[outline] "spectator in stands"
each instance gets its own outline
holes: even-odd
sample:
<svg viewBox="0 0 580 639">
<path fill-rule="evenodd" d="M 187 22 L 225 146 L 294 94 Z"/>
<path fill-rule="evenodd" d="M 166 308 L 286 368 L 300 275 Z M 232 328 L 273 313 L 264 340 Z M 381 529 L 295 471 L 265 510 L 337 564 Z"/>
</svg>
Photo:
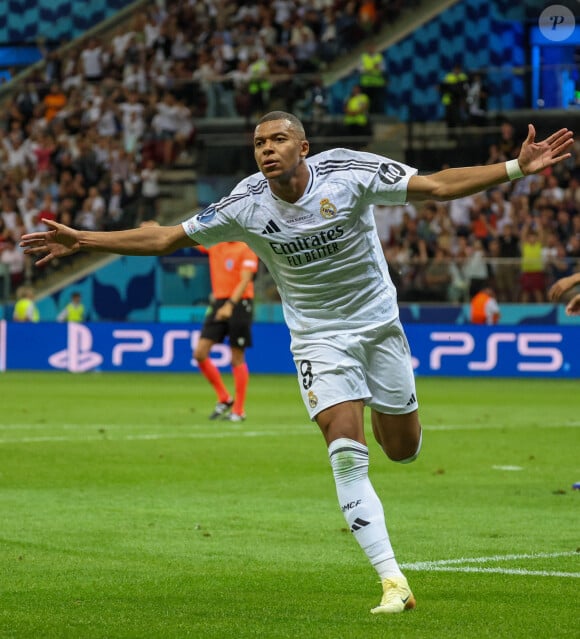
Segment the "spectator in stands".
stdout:
<svg viewBox="0 0 580 639">
<path fill-rule="evenodd" d="M 510 159 L 517 156 L 518 152 L 519 144 L 516 140 L 515 135 L 515 129 L 512 123 L 504 119 L 500 126 L 500 137 L 497 143 L 499 152 L 504 158 Z"/>
<path fill-rule="evenodd" d="M 328 64 L 334 61 L 339 56 L 339 42 L 336 13 L 332 7 L 327 7 L 324 11 L 322 23 L 322 28 L 319 40 L 318 51 L 319 58 L 323 63 Z"/>
<path fill-rule="evenodd" d="M 238 60 L 236 68 L 228 73 L 228 77 L 231 81 L 233 86 L 235 107 L 238 114 L 247 118 L 251 117 L 252 109 L 252 99 L 249 92 L 249 85 L 251 77 L 248 60 Z"/>
<path fill-rule="evenodd" d="M 41 202 L 39 208 L 39 216 L 41 220 L 57 220 L 57 210 L 58 206 L 50 190 L 43 191 Z"/>
<path fill-rule="evenodd" d="M 12 294 L 14 293 L 20 285 L 24 282 L 26 274 L 26 261 L 25 256 L 21 249 L 18 247 L 14 237 L 11 235 L 7 235 L 3 243 L 3 247 L 0 253 L 0 262 L 7 267 L 10 278 Z"/>
<path fill-rule="evenodd" d="M 2 138 L 2 143 L 5 154 L 5 167 L 9 169 L 13 169 L 15 178 L 19 183 L 23 179 L 27 169 L 28 163 L 36 161 L 29 144 L 25 139 L 22 131 L 18 130 L 14 130 Z"/>
<path fill-rule="evenodd" d="M 556 175 L 552 174 L 546 177 L 545 185 L 541 192 L 541 196 L 545 198 L 550 205 L 558 206 L 563 203 L 565 195 L 565 190 L 559 185 L 559 181 Z"/>
<path fill-rule="evenodd" d="M 485 204 L 480 201 L 477 206 L 472 212 L 471 231 L 470 235 L 481 242 L 484 248 L 487 248 L 489 240 L 491 239 L 495 232 L 495 220 L 490 212 L 485 208 Z"/>
<path fill-rule="evenodd" d="M 106 60 L 104 52 L 97 38 L 91 37 L 86 46 L 82 51 L 80 55 L 81 68 L 83 76 L 85 82 L 96 84 L 102 81 L 106 64 Z"/>
<path fill-rule="evenodd" d="M 177 101 L 176 119 L 177 127 L 175 138 L 175 154 L 178 158 L 189 158 L 189 149 L 193 146 L 195 137 L 195 130 L 192 113 L 190 109 L 186 104 L 184 100 L 181 99 Z M 235 115 L 235 109 L 231 112 Z"/>
<path fill-rule="evenodd" d="M 503 302 L 517 302 L 518 280 L 520 269 L 520 241 L 519 236 L 512 223 L 508 222 L 503 225 L 500 233 L 496 235 L 498 242 L 498 255 L 499 259 L 495 268 L 495 281 L 498 299 Z"/>
<path fill-rule="evenodd" d="M 7 239 L 12 236 L 10 232 L 7 228 L 5 224 L 4 220 L 0 215 L 0 253 L 6 245 Z"/>
<path fill-rule="evenodd" d="M 234 99 L 233 86 L 226 74 L 225 66 L 222 60 L 214 56 L 213 52 L 205 51 L 201 51 L 199 57 L 197 67 L 192 76 L 195 81 L 199 83 L 204 93 L 206 102 L 205 117 L 209 118 L 224 117 L 235 117 L 237 114 L 235 110 Z"/>
<path fill-rule="evenodd" d="M 160 184 L 160 172 L 153 159 L 148 159 L 140 173 L 141 181 L 139 221 L 145 221 L 156 220 L 158 213 L 158 204 L 161 191 Z"/>
<path fill-rule="evenodd" d="M 78 141 L 78 148 L 79 152 L 77 157 L 73 162 L 74 174 L 81 174 L 84 179 L 84 184 L 87 188 L 98 184 L 103 174 L 103 168 L 99 163 L 95 149 L 89 137 L 83 135 Z"/>
<path fill-rule="evenodd" d="M 489 275 L 490 275 L 486 258 L 485 248 L 480 240 L 474 239 L 472 243 L 466 245 L 466 255 L 463 267 L 463 272 L 464 276 L 469 283 L 469 294 L 470 298 L 474 296 L 482 289 L 489 284 Z"/>
<path fill-rule="evenodd" d="M 116 180 L 111 183 L 110 193 L 105 198 L 106 202 L 105 209 L 105 213 L 103 223 L 103 229 L 106 231 L 119 230 L 131 227 L 133 221 L 129 219 L 128 200 L 124 191 L 122 180 Z"/>
<path fill-rule="evenodd" d="M 27 194 L 18 199 L 17 204 L 18 211 L 22 219 L 26 232 L 32 232 L 27 229 L 29 229 L 36 225 L 33 221 L 39 215 L 38 200 L 38 196 L 36 192 L 31 189 Z"/>
<path fill-rule="evenodd" d="M 367 37 L 373 35 L 378 30 L 379 24 L 379 16 L 375 1 L 376 0 L 361 0 L 359 4 L 358 13 L 358 23 L 363 33 Z"/>
<path fill-rule="evenodd" d="M 42 101 L 44 108 L 44 115 L 46 122 L 50 123 L 67 104 L 67 97 L 59 84 L 55 82 L 51 84 L 48 92 L 44 97 Z"/>
<path fill-rule="evenodd" d="M 456 230 L 456 235 L 461 235 L 468 236 L 470 232 L 471 220 L 471 211 L 475 202 L 474 196 L 468 196 L 466 197 L 457 199 L 447 204 L 450 218 Z"/>
<path fill-rule="evenodd" d="M 466 100 L 468 123 L 475 126 L 482 126 L 486 124 L 487 116 L 488 94 L 488 89 L 484 81 L 481 73 L 474 73 L 469 80 L 466 91 Z"/>
<path fill-rule="evenodd" d="M 360 27 L 357 14 L 357 3 L 353 0 L 348 0 L 341 11 L 337 14 L 336 27 L 339 53 L 342 55 L 348 52 L 362 40 L 364 33 Z"/>
<path fill-rule="evenodd" d="M 297 98 L 297 94 L 301 87 L 296 75 L 297 69 L 297 65 L 294 57 L 287 46 L 281 45 L 277 45 L 268 49 L 268 65 L 273 81 L 272 91 L 270 96 L 271 100 L 279 100 L 289 111 L 293 110 Z"/>
<path fill-rule="evenodd" d="M 546 286 L 543 261 L 542 260 L 542 244 L 539 238 L 538 232 L 531 221 L 527 221 L 521 232 L 521 270 L 520 283 L 521 295 L 520 300 L 522 303 L 537 302 L 544 302 Z"/>
<path fill-rule="evenodd" d="M 488 156 L 485 162 L 486 165 L 504 161 L 506 161 L 506 156 L 500 149 L 500 145 L 497 143 L 491 143 L 488 148 Z"/>
<path fill-rule="evenodd" d="M 580 211 L 580 180 L 578 176 L 572 175 L 569 180 L 568 184 L 565 190 L 565 200 L 568 206 L 576 211 Z"/>
<path fill-rule="evenodd" d="M 156 106 L 156 113 L 151 123 L 155 133 L 158 146 L 158 153 L 159 161 L 166 167 L 170 167 L 173 163 L 175 158 L 176 138 L 179 127 L 179 117 L 180 107 L 177 102 L 174 95 L 169 90 L 163 93 L 162 100 Z"/>
<path fill-rule="evenodd" d="M 37 192 L 40 184 L 40 177 L 33 163 L 31 162 L 27 164 L 24 176 L 20 184 L 20 188 L 22 197 L 26 198 L 32 192 Z"/>
<path fill-rule="evenodd" d="M 545 267 L 547 271 L 549 286 L 560 280 L 573 274 L 573 268 L 572 261 L 568 259 L 565 246 L 562 242 L 556 241 L 554 249 L 547 258 L 545 263 Z"/>
<path fill-rule="evenodd" d="M 36 161 L 36 169 L 39 174 L 50 173 L 53 168 L 52 158 L 56 150 L 56 145 L 53 137 L 49 132 L 45 132 L 38 135 L 38 141 L 32 144 L 32 153 L 34 154 Z"/>
<path fill-rule="evenodd" d="M 5 226 L 8 231 L 13 237 L 17 234 L 19 226 L 21 225 L 21 217 L 15 200 L 8 195 L 3 195 L 1 199 L 1 208 L 0 215 L 3 220 Z"/>
<path fill-rule="evenodd" d="M 38 105 L 41 104 L 41 97 L 37 88 L 34 82 L 26 82 L 16 95 L 15 103 L 19 111 L 22 115 L 23 121 L 23 128 L 26 128 L 27 124 L 31 121 Z"/>
<path fill-rule="evenodd" d="M 512 203 L 506 199 L 506 192 L 501 187 L 496 189 L 492 189 L 488 194 L 489 198 L 489 209 L 495 220 L 495 226 L 494 230 L 501 231 L 504 224 L 512 222 Z"/>
<path fill-rule="evenodd" d="M 448 299 L 448 292 L 452 279 L 452 275 L 449 268 L 449 257 L 443 248 L 437 246 L 434 257 L 428 261 L 424 274 L 424 281 L 426 288 L 426 297 L 429 301 L 446 302 Z"/>
<path fill-rule="evenodd" d="M 559 207 L 556 216 L 555 224 L 554 229 L 558 237 L 561 242 L 566 242 L 569 237 L 572 233 L 572 221 L 570 216 L 570 212 L 564 207 Z"/>
<path fill-rule="evenodd" d="M 294 19 L 291 32 L 291 38 L 289 44 L 294 53 L 298 73 L 307 73 L 316 72 L 318 68 L 317 52 L 318 46 L 315 35 L 311 28 L 304 21 L 298 14 Z"/>
</svg>

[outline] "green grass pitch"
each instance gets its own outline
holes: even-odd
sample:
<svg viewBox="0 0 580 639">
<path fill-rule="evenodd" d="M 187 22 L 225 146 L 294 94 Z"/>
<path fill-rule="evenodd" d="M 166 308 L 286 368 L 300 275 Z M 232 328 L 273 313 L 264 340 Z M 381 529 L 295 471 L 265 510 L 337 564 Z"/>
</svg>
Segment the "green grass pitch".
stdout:
<svg viewBox="0 0 580 639">
<path fill-rule="evenodd" d="M 316 426 L 308 421 L 293 377 L 252 375 L 247 406 L 248 420 L 241 425 L 207 421 L 214 400 L 210 387 L 198 374 L 85 374 L 11 372 L 0 374 L 0 635 L 1 639 L 234 638 L 346 639 L 395 637 L 399 639 L 557 638 L 580 637 L 580 491 L 571 488 L 580 478 L 580 394 L 578 381 L 419 378 L 418 389 L 425 434 L 422 454 L 415 463 L 404 467 L 386 459 L 370 436 L 371 478 L 383 502 L 393 544 L 417 598 L 417 610 L 389 617 L 368 614 L 381 597 L 379 580 L 349 532 L 339 509 L 325 446 Z"/>
</svg>

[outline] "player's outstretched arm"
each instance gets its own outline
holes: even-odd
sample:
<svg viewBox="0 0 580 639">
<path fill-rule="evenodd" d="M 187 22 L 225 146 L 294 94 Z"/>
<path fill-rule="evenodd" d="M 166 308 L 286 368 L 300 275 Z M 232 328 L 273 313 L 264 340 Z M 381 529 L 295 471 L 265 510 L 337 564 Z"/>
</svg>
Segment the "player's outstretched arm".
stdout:
<svg viewBox="0 0 580 639">
<path fill-rule="evenodd" d="M 580 294 L 577 294 L 570 300 L 566 307 L 566 311 L 567 315 L 580 315 Z"/>
<path fill-rule="evenodd" d="M 161 255 L 170 253 L 180 248 L 196 245 L 185 233 L 181 225 L 173 226 L 146 226 L 138 228 L 120 231 L 101 232 L 81 231 L 47 219 L 44 223 L 50 228 L 46 231 L 32 233 L 23 235 L 20 244 L 26 254 L 43 256 L 36 263 L 37 267 L 45 264 L 55 258 L 67 256 L 82 250 L 113 253 L 127 255 Z"/>
<path fill-rule="evenodd" d="M 414 176 L 410 178 L 408 188 L 408 199 L 433 199 L 443 201 L 467 196 L 487 189 L 495 185 L 530 174 L 537 173 L 570 157 L 569 150 L 573 144 L 573 132 L 565 128 L 560 129 L 542 141 L 536 143 L 535 138 L 536 133 L 533 125 L 529 123 L 527 137 L 523 143 L 518 159 L 489 165 L 447 169 L 427 176 Z"/>
<path fill-rule="evenodd" d="M 556 281 L 551 287 L 548 292 L 548 296 L 551 301 L 558 301 L 563 294 L 575 285 L 580 284 L 580 272 L 562 278 Z"/>
</svg>

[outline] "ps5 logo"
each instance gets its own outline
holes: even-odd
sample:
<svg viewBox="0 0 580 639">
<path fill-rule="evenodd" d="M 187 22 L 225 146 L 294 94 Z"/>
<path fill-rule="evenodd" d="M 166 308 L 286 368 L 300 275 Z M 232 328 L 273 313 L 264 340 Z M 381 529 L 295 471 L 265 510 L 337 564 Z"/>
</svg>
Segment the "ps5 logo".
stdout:
<svg viewBox="0 0 580 639">
<path fill-rule="evenodd" d="M 112 364 L 117 367 L 122 366 L 127 353 L 148 353 L 154 348 L 154 338 L 152 333 L 145 329 L 118 329 L 113 331 L 113 338 L 120 340 L 112 349 Z M 173 363 L 175 354 L 176 344 L 180 339 L 188 342 L 187 348 L 192 352 L 195 348 L 200 335 L 200 330 L 191 331 L 186 329 L 172 329 L 163 333 L 162 346 L 162 352 L 160 356 L 154 357 L 147 357 L 145 361 L 148 367 L 168 367 Z M 231 353 L 228 347 L 222 344 L 215 344 L 211 351 L 213 363 L 218 367 L 227 366 L 231 363 Z M 197 365 L 194 359 L 191 365 Z"/>
<path fill-rule="evenodd" d="M 191 353 L 195 348 L 200 336 L 200 330 L 174 329 L 165 331 L 162 335 L 161 354 L 156 356 L 150 355 L 157 349 L 152 331 L 141 329 L 116 329 L 111 333 L 116 342 L 112 348 L 111 359 L 113 366 L 120 368 L 126 365 L 126 361 L 130 354 L 150 354 L 145 359 L 146 366 L 153 368 L 167 368 L 173 364 L 177 349 L 184 348 L 178 344 L 181 340 L 186 342 L 185 348 Z M 93 334 L 88 326 L 77 323 L 68 323 L 67 328 L 67 345 L 65 349 L 57 352 L 49 357 L 49 364 L 54 368 L 67 370 L 71 372 L 85 372 L 99 367 L 103 362 L 103 355 L 93 350 Z M 225 344 L 215 344 L 211 351 L 212 360 L 217 367 L 229 366 L 231 362 L 231 352 Z M 193 358 L 190 365 L 198 366 Z"/>
<path fill-rule="evenodd" d="M 93 369 L 99 366 L 102 362 L 103 358 L 99 353 L 92 351 L 93 341 L 93 337 L 89 328 L 82 324 L 74 322 L 67 323 L 67 348 L 56 353 L 49 357 L 49 364 L 55 368 L 63 369 L 73 372 L 85 372 Z"/>
<path fill-rule="evenodd" d="M 485 359 L 481 361 L 467 361 L 467 369 L 473 371 L 493 371 L 498 366 L 502 344 L 515 344 L 517 353 L 516 369 L 521 372 L 551 373 L 560 370 L 564 362 L 564 358 L 561 350 L 555 346 L 546 345 L 561 343 L 563 339 L 562 334 L 557 332 L 544 333 L 526 332 L 519 333 L 498 331 L 488 335 L 485 344 Z M 474 337 L 470 332 L 456 331 L 448 332 L 432 332 L 429 337 L 435 342 L 444 342 L 432 349 L 429 356 L 431 370 L 440 370 L 442 366 L 442 358 L 447 357 L 468 357 L 474 353 L 476 346 Z"/>
</svg>

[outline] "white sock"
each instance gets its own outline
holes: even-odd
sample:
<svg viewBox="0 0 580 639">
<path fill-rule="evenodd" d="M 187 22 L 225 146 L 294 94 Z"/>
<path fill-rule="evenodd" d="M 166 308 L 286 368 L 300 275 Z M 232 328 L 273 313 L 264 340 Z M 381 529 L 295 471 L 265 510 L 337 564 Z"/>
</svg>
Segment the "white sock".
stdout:
<svg viewBox="0 0 580 639">
<path fill-rule="evenodd" d="M 369 456 L 367 447 L 360 443 L 347 438 L 341 438 L 332 442 L 328 449 L 340 506 L 351 531 L 381 578 L 403 576 L 395 558 L 388 534 L 382 505 L 368 477 Z"/>
</svg>

